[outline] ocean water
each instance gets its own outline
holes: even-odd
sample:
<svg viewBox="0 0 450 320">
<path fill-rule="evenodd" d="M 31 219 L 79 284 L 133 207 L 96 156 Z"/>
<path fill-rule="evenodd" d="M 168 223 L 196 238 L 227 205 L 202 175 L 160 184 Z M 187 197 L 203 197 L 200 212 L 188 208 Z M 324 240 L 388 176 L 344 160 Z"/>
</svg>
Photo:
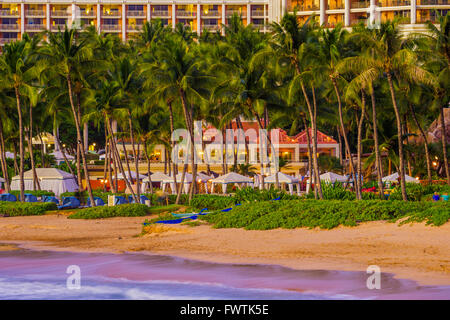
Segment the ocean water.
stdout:
<svg viewBox="0 0 450 320">
<path fill-rule="evenodd" d="M 253 299 L 260 300 L 281 299 L 285 300 L 336 299 L 450 299 L 450 286 L 419 286 L 414 281 L 394 279 L 391 274 L 382 274 L 380 290 L 369 290 L 366 286 L 367 274 L 363 272 L 350 272 L 317 270 L 301 271 L 273 265 L 226 264 L 210 263 L 167 256 L 138 254 L 134 253 L 118 254 L 83 253 L 43 251 L 21 249 L 0 252 L 0 299 L 144 299 L 167 300 L 173 299 L 194 300 L 219 299 L 231 300 L 236 299 L 242 300 Z M 80 271 L 80 289 L 71 289 L 67 285 L 67 279 L 72 275 L 66 271 L 70 265 L 78 266 Z"/>
</svg>

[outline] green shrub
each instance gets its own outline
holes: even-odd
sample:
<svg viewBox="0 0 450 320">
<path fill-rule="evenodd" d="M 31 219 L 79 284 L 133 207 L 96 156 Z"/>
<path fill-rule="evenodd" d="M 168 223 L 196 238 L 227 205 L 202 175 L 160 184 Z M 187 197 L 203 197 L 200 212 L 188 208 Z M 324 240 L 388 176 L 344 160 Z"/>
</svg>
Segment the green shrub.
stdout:
<svg viewBox="0 0 450 320">
<path fill-rule="evenodd" d="M 234 208 L 229 212 L 215 212 L 199 218 L 214 224 L 218 228 L 241 228 L 259 230 L 279 228 L 293 228 L 302 227 L 330 229 L 340 225 L 353 226 L 365 221 L 388 220 L 394 221 L 406 216 L 410 216 L 412 221 L 425 221 L 432 224 L 439 225 L 447 222 L 450 217 L 450 207 L 447 203 L 415 202 L 372 200 L 359 201 L 345 200 L 300 200 L 296 201 L 267 201 L 245 204 Z"/>
<path fill-rule="evenodd" d="M 93 207 L 80 210 L 73 214 L 67 217 L 73 219 L 97 219 L 115 217 L 129 217 L 144 216 L 149 214 L 149 207 L 145 205 L 141 204 L 123 204 L 125 205 L 110 206 L 112 207 L 105 206 Z"/>
<path fill-rule="evenodd" d="M 283 200 L 299 199 L 298 195 L 291 195 L 287 193 L 283 190 L 276 190 L 273 186 L 269 189 L 265 189 L 261 190 L 259 189 L 254 189 L 250 187 L 243 188 L 235 192 L 234 198 L 236 203 L 240 203 L 260 201 L 265 201 L 280 198 Z"/>
<path fill-rule="evenodd" d="M 32 194 L 37 197 L 48 196 L 53 196 L 55 195 L 54 192 L 47 191 L 43 190 L 25 190 L 24 193 Z M 15 195 L 18 199 L 20 195 L 20 191 L 18 190 L 12 190 L 10 193 L 14 195 Z"/>
<path fill-rule="evenodd" d="M 37 203 L 7 202 L 0 202 L 0 215 L 19 216 L 44 215 L 46 211 L 54 210 L 58 209 L 55 203 L 41 203 L 35 202 Z"/>
<path fill-rule="evenodd" d="M 217 210 L 232 206 L 234 205 L 236 201 L 234 197 L 230 197 L 217 195 L 195 195 L 191 201 L 190 206 L 198 210 L 200 210 L 204 208 L 208 208 L 208 210 Z"/>
</svg>

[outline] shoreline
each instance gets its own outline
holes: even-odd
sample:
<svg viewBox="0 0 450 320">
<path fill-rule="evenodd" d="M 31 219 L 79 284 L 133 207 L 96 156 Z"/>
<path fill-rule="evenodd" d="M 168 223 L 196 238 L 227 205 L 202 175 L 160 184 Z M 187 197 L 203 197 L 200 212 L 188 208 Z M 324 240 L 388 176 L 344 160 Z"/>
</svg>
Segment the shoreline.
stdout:
<svg viewBox="0 0 450 320">
<path fill-rule="evenodd" d="M 450 258 L 446 252 L 450 252 L 450 223 L 436 228 L 419 223 L 400 226 L 396 223 L 380 221 L 364 223 L 356 227 L 339 227 L 331 230 L 309 229 L 280 229 L 260 231 L 237 229 L 215 229 L 207 225 L 202 225 L 194 227 L 180 226 L 163 227 L 151 234 L 138 237 L 144 218 L 114 218 L 99 220 L 78 220 L 66 219 L 64 215 L 45 215 L 32 217 L 11 217 L 0 220 L 0 243 L 16 244 L 20 247 L 35 250 L 107 253 L 119 254 L 128 252 L 152 255 L 164 255 L 213 263 L 230 264 L 247 264 L 278 265 L 298 270 L 366 271 L 368 265 L 379 265 L 382 272 L 393 274 L 395 279 L 413 280 L 422 285 L 450 286 Z"/>
</svg>

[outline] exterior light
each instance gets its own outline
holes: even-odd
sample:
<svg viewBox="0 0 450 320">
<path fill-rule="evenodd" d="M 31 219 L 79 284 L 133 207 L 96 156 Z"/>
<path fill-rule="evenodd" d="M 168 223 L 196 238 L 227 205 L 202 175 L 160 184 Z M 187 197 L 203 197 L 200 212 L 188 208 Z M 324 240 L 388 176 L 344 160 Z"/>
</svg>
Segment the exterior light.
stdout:
<svg viewBox="0 0 450 320">
<path fill-rule="evenodd" d="M 432 166 L 437 166 L 437 162 L 434 161 L 432 164 L 434 165 Z"/>
</svg>

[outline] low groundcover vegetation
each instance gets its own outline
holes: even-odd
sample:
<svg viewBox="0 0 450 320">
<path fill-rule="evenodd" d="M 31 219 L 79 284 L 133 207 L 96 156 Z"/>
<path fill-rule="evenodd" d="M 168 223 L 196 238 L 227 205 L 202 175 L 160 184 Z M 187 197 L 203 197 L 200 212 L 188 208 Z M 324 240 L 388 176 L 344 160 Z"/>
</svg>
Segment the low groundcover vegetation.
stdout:
<svg viewBox="0 0 450 320">
<path fill-rule="evenodd" d="M 23 216 L 38 215 L 42 215 L 46 213 L 46 211 L 56 210 L 57 208 L 56 203 L 31 203 L 9 202 L 0 202 L 0 216 Z"/>
</svg>

